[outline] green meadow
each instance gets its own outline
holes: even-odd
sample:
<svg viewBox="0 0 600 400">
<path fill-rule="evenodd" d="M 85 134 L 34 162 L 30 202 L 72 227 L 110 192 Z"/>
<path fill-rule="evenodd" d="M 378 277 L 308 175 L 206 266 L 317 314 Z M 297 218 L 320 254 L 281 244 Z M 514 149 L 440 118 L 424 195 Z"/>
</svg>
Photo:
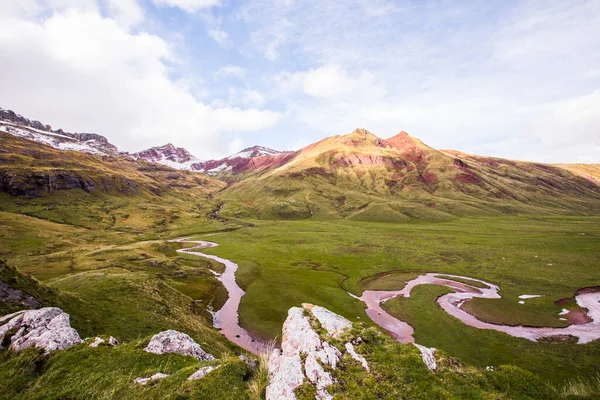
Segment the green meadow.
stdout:
<svg viewBox="0 0 600 400">
<path fill-rule="evenodd" d="M 347 294 L 360 295 L 364 289 L 394 290 L 419 274 L 429 272 L 458 274 L 500 285 L 502 300 L 472 300 L 468 310 L 486 320 L 498 323 L 564 327 L 557 313 L 563 308 L 554 304 L 558 299 L 572 298 L 578 289 L 600 284 L 600 217 L 486 217 L 454 219 L 446 222 L 377 223 L 338 220 L 328 221 L 287 221 L 179 219 L 159 229 L 93 229 L 10 212 L 0 212 L 0 257 L 14 270 L 35 277 L 48 293 L 46 304 L 60 306 L 70 313 L 73 325 L 83 336 L 112 335 L 128 345 L 116 353 L 131 351 L 159 330 L 176 329 L 190 333 L 204 348 L 225 360 L 241 351 L 212 328 L 207 308 L 219 309 L 228 294 L 210 271 L 223 269 L 221 265 L 210 260 L 175 252 L 186 243 L 169 243 L 168 239 L 185 236 L 216 242 L 220 246 L 202 251 L 238 262 L 237 281 L 246 292 L 240 307 L 240 324 L 265 340 L 279 339 L 288 308 L 307 302 L 322 305 L 367 328 L 374 326 L 364 312 L 364 304 Z M 441 349 L 442 354 L 475 371 L 471 389 L 491 384 L 482 372 L 486 366 L 503 367 L 508 375 L 503 385 L 518 385 L 511 370 L 531 373 L 543 390 L 530 398 L 551 398 L 562 390 L 568 394 L 580 381 L 589 396 L 595 389 L 589 389 L 600 372 L 600 342 L 583 345 L 532 342 L 496 332 L 471 328 L 445 314 L 434 300 L 447 290 L 436 286 L 420 286 L 409 299 L 395 299 L 385 304 L 389 311 L 414 326 L 417 343 Z M 398 352 L 398 363 L 415 352 L 410 347 L 397 344 L 385 334 L 370 351 L 387 369 L 396 365 L 389 355 Z M 44 361 L 44 373 L 27 381 L 29 385 L 54 385 L 50 374 L 71 356 L 87 358 L 90 351 L 78 348 Z M 234 384 L 251 397 L 248 384 L 256 374 L 231 361 Z M 2 355 L 0 370 L 19 361 L 30 366 L 30 359 Z M 172 380 L 148 390 L 148 398 L 158 397 L 174 384 Z M 520 294 L 536 294 L 544 296 L 518 304 Z M 123 398 L 136 398 L 123 379 L 122 388 Z M 97 398 L 110 398 L 107 389 L 99 382 Z M 170 364 L 175 369 L 192 369 L 185 362 Z M 69 392 L 55 392 L 50 398 L 69 397 Z M 463 398 L 485 398 L 476 390 Z M 161 365 L 148 361 L 147 368 L 161 370 Z M 138 351 L 134 357 L 147 357 Z M 341 392 L 358 388 L 339 388 Z M 506 398 L 522 398 L 506 394 Z"/>
</svg>

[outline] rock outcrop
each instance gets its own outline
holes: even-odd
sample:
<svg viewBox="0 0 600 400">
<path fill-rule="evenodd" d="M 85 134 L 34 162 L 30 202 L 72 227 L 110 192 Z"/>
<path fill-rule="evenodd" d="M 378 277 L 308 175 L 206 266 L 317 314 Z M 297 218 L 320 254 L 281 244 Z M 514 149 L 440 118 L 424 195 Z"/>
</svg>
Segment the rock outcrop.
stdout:
<svg viewBox="0 0 600 400">
<path fill-rule="evenodd" d="M 37 309 L 41 307 L 41 303 L 34 297 L 30 295 L 12 287 L 12 286 L 7 283 L 0 281 L 0 300 L 12 304 L 19 304 L 32 309 Z"/>
<path fill-rule="evenodd" d="M 176 169 L 185 170 L 190 170 L 193 164 L 200 162 L 199 160 L 185 149 L 180 147 L 176 147 L 170 143 L 163 146 L 155 147 L 135 153 L 130 156 L 136 159 L 142 159 L 149 162 L 162 164 Z"/>
<path fill-rule="evenodd" d="M 414 346 L 418 348 L 421 353 L 421 357 L 423 361 L 428 368 L 433 371 L 433 370 L 437 369 L 437 365 L 435 357 L 435 353 L 437 352 L 437 349 L 433 348 L 429 348 L 425 346 L 417 344 L 418 343 L 413 343 Z"/>
<path fill-rule="evenodd" d="M 333 398 L 327 391 L 327 386 L 331 385 L 334 381 L 330 373 L 323 366 L 329 366 L 335 370 L 342 357 L 342 353 L 337 348 L 321 338 L 313 326 L 318 324 L 327 331 L 327 335 L 333 339 L 339 339 L 341 335 L 352 327 L 352 323 L 346 319 L 324 308 L 310 304 L 303 304 L 303 308 L 293 307 L 288 312 L 288 317 L 283 326 L 281 349 L 274 350 L 270 357 L 268 366 L 269 372 L 269 384 L 266 391 L 266 400 L 289 400 L 296 399 L 295 389 L 305 382 L 305 377 L 316 389 L 316 397 L 320 400 L 328 400 Z M 364 364 L 368 370 L 368 363 L 363 357 Z M 358 356 L 352 347 L 353 352 Z"/>
<path fill-rule="evenodd" d="M 43 348 L 46 353 L 56 350 L 61 350 L 83 342 L 75 329 L 71 328 L 69 315 L 59 308 L 53 307 L 47 307 L 36 310 L 32 310 L 13 314 L 8 318 L 4 317 L 0 322 L 4 322 L 4 325 L 0 326 L 0 342 L 4 342 L 8 339 L 10 340 L 9 348 L 14 351 L 19 351 L 29 347 Z M 5 338 L 6 334 L 13 333 L 10 338 Z"/>
<path fill-rule="evenodd" d="M 157 354 L 174 353 L 188 356 L 192 356 L 202 361 L 210 361 L 215 360 L 214 356 L 204 351 L 199 344 L 194 341 L 191 337 L 186 334 L 173 330 L 167 330 L 153 336 L 149 343 L 144 350 L 148 352 Z"/>
</svg>

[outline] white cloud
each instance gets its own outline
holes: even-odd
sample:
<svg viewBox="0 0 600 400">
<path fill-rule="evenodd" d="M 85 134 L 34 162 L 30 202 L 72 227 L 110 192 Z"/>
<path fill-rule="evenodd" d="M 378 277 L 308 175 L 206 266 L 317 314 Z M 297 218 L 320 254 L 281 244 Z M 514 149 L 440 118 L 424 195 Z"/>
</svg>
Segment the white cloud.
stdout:
<svg viewBox="0 0 600 400">
<path fill-rule="evenodd" d="M 229 35 L 224 31 L 218 28 L 208 29 L 208 35 L 214 40 L 218 43 L 223 46 L 227 45 L 229 42 Z"/>
<path fill-rule="evenodd" d="M 329 101 L 342 100 L 356 101 L 357 102 L 372 101 L 382 97 L 385 93 L 384 87 L 375 81 L 375 77 L 369 71 L 361 71 L 354 76 L 350 76 L 349 72 L 340 66 L 334 65 L 324 65 L 324 66 L 301 72 L 282 74 L 279 78 L 280 83 L 302 91 L 306 94 L 315 98 Z"/>
<path fill-rule="evenodd" d="M 222 75 L 229 76 L 242 77 L 246 74 L 247 70 L 245 68 L 238 66 L 227 65 L 222 67 L 218 70 L 217 74 Z"/>
<path fill-rule="evenodd" d="M 265 101 L 263 95 L 259 92 L 255 90 L 250 89 L 246 89 L 242 91 L 241 101 L 243 105 L 255 107 L 260 107 L 264 105 Z"/>
<path fill-rule="evenodd" d="M 217 107 L 233 107 L 237 106 L 248 107 L 262 107 L 265 102 L 265 98 L 259 91 L 251 89 L 247 89 L 229 88 L 229 95 L 227 100 L 221 99 L 217 99 L 212 102 L 212 106 Z"/>
<path fill-rule="evenodd" d="M 236 137 L 229 143 L 228 148 L 228 154 L 231 155 L 236 153 L 244 149 L 244 144 L 243 140 L 238 137 Z"/>
<path fill-rule="evenodd" d="M 144 18 L 143 11 L 137 2 L 137 0 L 105 0 L 109 10 L 116 20 L 121 24 L 128 27 L 132 27 L 141 23 Z"/>
<path fill-rule="evenodd" d="M 356 0 L 288 2 L 284 4 L 263 0 L 256 0 L 242 7 L 238 15 L 251 31 L 244 50 L 299 69 L 266 80 L 276 83 L 278 92 L 269 94 L 269 98 L 283 102 L 287 109 L 282 127 L 301 126 L 312 132 L 313 140 L 326 135 L 348 132 L 358 126 L 367 128 L 384 137 L 392 135 L 403 129 L 435 146 L 513 158 L 565 161 L 586 159 L 599 162 L 597 112 L 597 89 L 600 85 L 600 2 L 593 0 L 574 0 L 570 2 L 549 2 L 541 0 L 526 0 L 509 7 L 495 1 L 476 6 L 464 2 L 402 2 Z M 498 144 L 520 142 L 520 146 Z"/>
<path fill-rule="evenodd" d="M 272 126 L 280 119 L 277 113 L 253 108 L 227 107 L 214 107 L 198 101 L 184 81 L 170 80 L 170 73 L 177 60 L 169 44 L 159 37 L 143 32 L 133 34 L 124 26 L 109 18 L 104 18 L 94 9 L 84 10 L 66 7 L 63 12 L 56 12 L 42 21 L 37 18 L 25 18 L 22 13 L 10 15 L 3 14 L 0 18 L 0 63 L 3 72 L 0 76 L 3 107 L 13 109 L 22 114 L 71 131 L 96 132 L 105 135 L 123 150 L 134 151 L 168 142 L 185 147 L 200 157 L 209 158 L 226 153 L 226 144 L 219 139 L 223 133 L 256 131 Z"/>
<path fill-rule="evenodd" d="M 220 0 L 153 0 L 154 4 L 158 6 L 163 6 L 176 7 L 181 9 L 187 12 L 192 13 L 204 9 L 208 9 L 212 7 L 220 5 L 222 1 Z"/>
</svg>

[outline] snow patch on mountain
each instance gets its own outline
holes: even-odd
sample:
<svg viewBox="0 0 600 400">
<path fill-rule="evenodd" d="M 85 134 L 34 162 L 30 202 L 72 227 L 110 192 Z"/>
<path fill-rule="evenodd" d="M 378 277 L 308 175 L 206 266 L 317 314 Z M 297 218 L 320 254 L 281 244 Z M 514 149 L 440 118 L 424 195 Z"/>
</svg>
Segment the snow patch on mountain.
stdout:
<svg viewBox="0 0 600 400">
<path fill-rule="evenodd" d="M 83 152 L 98 155 L 114 155 L 118 153 L 118 149 L 113 145 L 103 136 L 92 133 L 71 133 L 65 132 L 61 129 L 53 130 L 50 125 L 45 125 L 38 121 L 28 119 L 12 111 L 0 108 L 0 131 L 48 145 L 59 150 L 70 150 Z"/>
<path fill-rule="evenodd" d="M 134 159 L 142 159 L 149 162 L 158 163 L 173 168 L 181 170 L 194 170 L 193 165 L 200 162 L 200 160 L 194 156 L 185 149 L 180 147 L 176 147 L 170 143 L 165 145 L 151 148 L 131 155 Z"/>
<path fill-rule="evenodd" d="M 100 146 L 92 140 L 84 141 L 83 142 L 73 138 L 59 134 L 38 130 L 34 128 L 21 126 L 5 121 L 0 121 L 0 130 L 7 133 L 40 143 L 48 145 L 56 149 L 63 150 L 69 150 L 78 151 L 91 154 L 100 155 L 108 155 L 108 153 L 99 149 Z"/>
<path fill-rule="evenodd" d="M 290 152 L 283 152 L 261 146 L 254 146 L 245 149 L 235 154 L 219 160 L 210 160 L 196 163 L 191 167 L 193 171 L 203 172 L 211 175 L 236 173 L 246 170 L 250 164 L 249 160 L 260 157 L 267 156 L 276 156 L 282 154 L 287 154 Z"/>
<path fill-rule="evenodd" d="M 247 148 L 237 153 L 225 158 L 230 160 L 238 158 L 250 158 L 268 155 L 273 155 L 282 153 L 282 152 L 272 149 L 261 146 L 252 146 L 254 147 Z"/>
</svg>

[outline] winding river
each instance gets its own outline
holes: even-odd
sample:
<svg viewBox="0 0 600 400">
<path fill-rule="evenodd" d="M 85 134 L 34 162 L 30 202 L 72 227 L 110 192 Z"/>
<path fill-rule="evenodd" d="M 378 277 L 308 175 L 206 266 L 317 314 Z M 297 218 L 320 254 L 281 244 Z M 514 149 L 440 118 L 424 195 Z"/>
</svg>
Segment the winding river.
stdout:
<svg viewBox="0 0 600 400">
<path fill-rule="evenodd" d="M 414 330 L 409 324 L 392 316 L 381 307 L 382 303 L 396 297 L 409 297 L 414 287 L 424 284 L 434 284 L 449 287 L 454 291 L 441 296 L 436 300 L 442 309 L 467 325 L 481 329 L 490 329 L 534 341 L 542 338 L 561 337 L 568 335 L 576 337 L 579 345 L 600 339 L 600 291 L 583 291 L 574 298 L 580 307 L 587 309 L 590 322 L 561 328 L 516 326 L 511 326 L 488 323 L 478 319 L 461 308 L 464 303 L 474 298 L 500 299 L 499 286 L 480 280 L 456 275 L 429 273 L 418 276 L 407 283 L 402 290 L 386 291 L 365 290 L 361 297 L 353 296 L 366 304 L 366 313 L 375 323 L 392 334 L 395 339 L 403 343 L 414 343 Z M 225 272 L 217 275 L 230 295 L 222 308 L 215 313 L 213 323 L 230 341 L 251 352 L 257 354 L 267 350 L 266 344 L 256 339 L 246 330 L 239 326 L 239 307 L 242 297 L 245 293 L 236 282 L 235 275 L 238 265 L 232 261 L 198 251 L 205 248 L 216 247 L 216 243 L 179 238 L 170 242 L 193 243 L 193 247 L 176 250 L 179 252 L 209 258 L 225 265 Z M 452 279 L 465 280 L 478 283 L 480 287 Z"/>
<path fill-rule="evenodd" d="M 239 307 L 242 297 L 245 293 L 238 285 L 235 278 L 235 273 L 238 268 L 237 264 L 229 260 L 213 255 L 203 253 L 197 250 L 219 246 L 216 243 L 204 241 L 195 241 L 188 238 L 173 239 L 169 242 L 192 243 L 196 244 L 192 247 L 179 249 L 178 252 L 200 256 L 222 263 L 225 267 L 225 271 L 221 274 L 216 274 L 219 281 L 221 281 L 228 292 L 228 298 L 222 308 L 213 314 L 213 325 L 221 331 L 230 341 L 247 350 L 255 354 L 261 353 L 267 350 L 266 344 L 252 337 L 250 333 L 239 325 Z"/>
</svg>

